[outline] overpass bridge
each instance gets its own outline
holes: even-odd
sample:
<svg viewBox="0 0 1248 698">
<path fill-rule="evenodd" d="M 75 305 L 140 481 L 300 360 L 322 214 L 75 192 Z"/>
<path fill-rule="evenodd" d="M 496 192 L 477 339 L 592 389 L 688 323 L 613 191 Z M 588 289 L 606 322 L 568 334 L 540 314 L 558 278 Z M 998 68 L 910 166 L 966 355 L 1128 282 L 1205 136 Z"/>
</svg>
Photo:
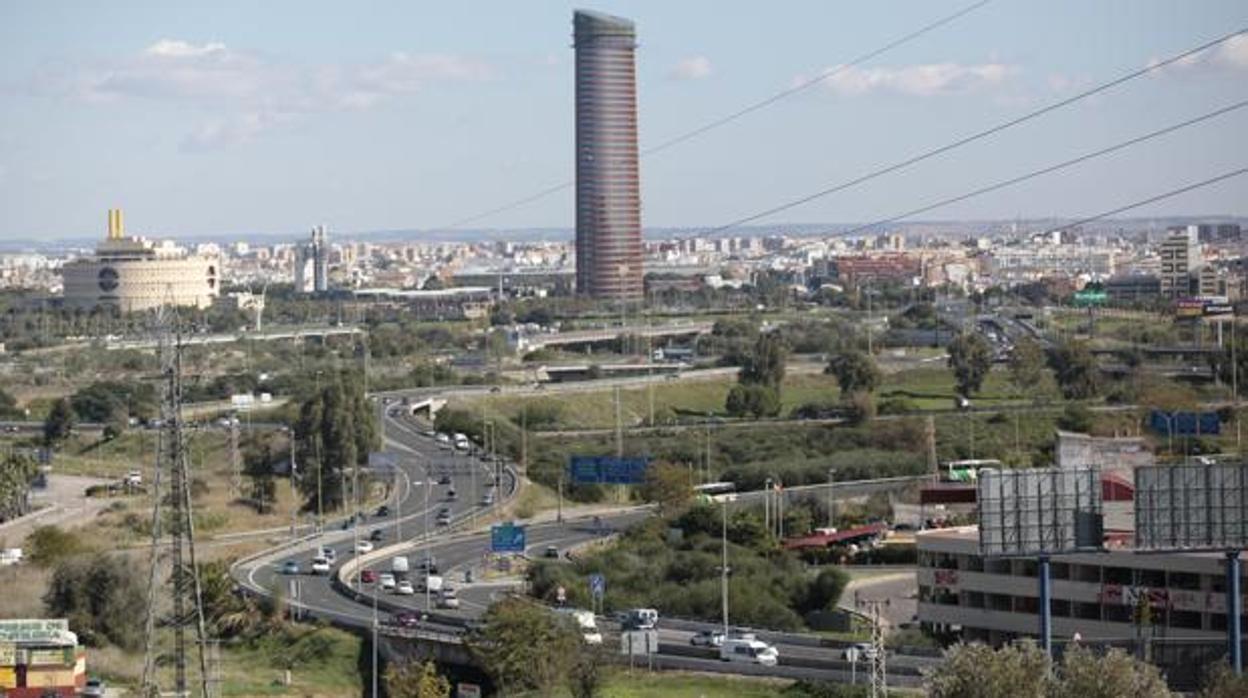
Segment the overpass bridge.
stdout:
<svg viewBox="0 0 1248 698">
<path fill-rule="evenodd" d="M 224 344 L 245 341 L 274 341 L 292 339 L 297 340 L 312 337 L 324 339 L 331 336 L 367 334 L 365 329 L 352 326 L 326 326 L 255 332 L 245 332 L 202 334 L 184 336 L 181 343 L 186 346 Z M 157 349 L 158 340 L 145 338 L 132 340 L 118 339 L 104 341 L 105 350 L 137 349 L 142 350 Z"/>
<path fill-rule="evenodd" d="M 709 321 L 655 326 L 628 326 L 547 334 L 521 335 L 512 339 L 512 343 L 519 352 L 535 351 L 547 347 L 561 347 L 598 344 L 615 341 L 628 336 L 655 339 L 696 336 L 709 334 L 714 326 Z"/>
</svg>

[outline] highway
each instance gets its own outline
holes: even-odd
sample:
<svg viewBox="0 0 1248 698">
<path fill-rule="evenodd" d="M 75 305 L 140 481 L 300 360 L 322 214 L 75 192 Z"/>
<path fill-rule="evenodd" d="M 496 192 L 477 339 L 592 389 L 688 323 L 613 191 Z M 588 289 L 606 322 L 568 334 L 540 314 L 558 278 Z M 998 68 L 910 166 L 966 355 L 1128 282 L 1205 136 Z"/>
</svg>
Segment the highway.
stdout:
<svg viewBox="0 0 1248 698">
<path fill-rule="evenodd" d="M 488 566 L 489 531 L 481 528 L 486 511 L 480 499 L 493 479 L 494 467 L 482 458 L 442 447 L 399 403 L 388 404 L 384 420 L 385 452 L 394 460 L 397 485 L 388 517 L 377 517 L 373 511 L 356 527 L 344 526 L 344 518 L 330 523 L 321 537 L 306 536 L 236 564 L 232 571 L 237 583 L 254 594 L 268 594 L 278 587 L 298 612 L 350 627 L 369 629 L 377 618 L 383 625 L 399 611 L 429 612 L 420 628 L 454 637 L 483 612 L 495 597 L 516 587 L 516 579 L 483 579 L 482 571 Z M 720 624 L 665 618 L 661 622 L 659 654 L 652 658 L 655 667 L 849 682 L 854 674 L 863 682 L 869 668 L 861 661 L 856 672 L 841 657 L 841 643 L 829 642 L 812 635 L 755 631 L 759 638 L 776 645 L 782 660 L 776 668 L 719 661 L 716 651 L 689 645 L 689 638 L 700 630 L 718 629 Z M 548 546 L 555 546 L 559 553 L 621 530 L 649 516 L 649 507 L 629 507 L 594 518 L 588 516 L 527 526 L 527 557 L 543 557 Z M 358 584 L 358 569 L 388 570 L 395 553 L 408 556 L 415 579 L 418 563 L 427 554 L 435 560 L 444 579 L 458 590 L 460 609 L 436 609 L 436 599 L 421 593 L 407 596 L 378 592 L 375 584 Z M 932 664 L 932 658 L 889 656 L 890 684 L 918 686 L 920 668 Z M 311 559 L 321 545 L 336 551 L 336 564 L 330 576 L 309 574 Z M 376 551 L 355 557 L 355 541 L 369 537 L 374 529 L 381 531 Z M 608 643 L 617 642 L 618 625 L 609 619 L 600 619 Z M 452 527 L 438 527 L 433 520 L 444 506 L 452 514 Z M 512 494 L 518 484 L 508 469 L 502 479 L 502 492 Z M 281 569 L 289 560 L 299 564 L 302 573 L 288 576 Z M 741 493 L 738 505 L 754 500 L 756 493 Z M 850 484 L 842 495 L 872 487 Z M 473 570 L 475 581 L 465 584 L 465 571 Z M 458 497 L 448 500 L 448 491 L 454 487 Z M 443 476 L 449 476 L 450 484 L 437 484 Z"/>
</svg>

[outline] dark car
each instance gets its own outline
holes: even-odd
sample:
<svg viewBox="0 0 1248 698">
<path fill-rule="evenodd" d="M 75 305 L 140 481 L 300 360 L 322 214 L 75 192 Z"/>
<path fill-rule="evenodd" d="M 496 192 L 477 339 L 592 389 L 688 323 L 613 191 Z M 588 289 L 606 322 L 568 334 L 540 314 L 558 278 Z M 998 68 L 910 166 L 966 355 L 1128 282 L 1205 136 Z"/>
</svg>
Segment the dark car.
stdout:
<svg viewBox="0 0 1248 698">
<path fill-rule="evenodd" d="M 559 551 L 556 546 L 550 545 L 545 548 L 543 555 L 546 558 L 550 558 L 555 559 L 559 558 Z"/>
<path fill-rule="evenodd" d="M 394 614 L 391 618 L 391 623 L 399 627 L 410 628 L 418 627 L 422 620 L 421 615 L 414 612 L 406 611 L 402 611 Z"/>
<path fill-rule="evenodd" d="M 390 515 L 390 508 L 386 505 L 382 505 L 376 510 L 375 515 L 377 517 L 385 517 Z"/>
<path fill-rule="evenodd" d="M 444 473 L 439 476 L 438 483 L 440 485 L 450 485 L 452 482 L 451 475 Z"/>
<path fill-rule="evenodd" d="M 449 488 L 446 493 L 446 499 L 449 501 L 453 501 L 457 499 L 457 491 L 453 488 Z"/>
<path fill-rule="evenodd" d="M 379 542 L 383 540 L 384 536 L 384 531 L 381 529 L 374 529 L 370 532 L 369 539 L 374 542 Z"/>
</svg>

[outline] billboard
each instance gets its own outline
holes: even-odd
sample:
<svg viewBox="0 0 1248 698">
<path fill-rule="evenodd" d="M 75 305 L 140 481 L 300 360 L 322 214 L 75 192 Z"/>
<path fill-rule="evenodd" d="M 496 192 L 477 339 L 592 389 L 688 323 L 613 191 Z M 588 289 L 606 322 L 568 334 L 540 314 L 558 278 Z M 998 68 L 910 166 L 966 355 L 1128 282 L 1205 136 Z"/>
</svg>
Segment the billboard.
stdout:
<svg viewBox="0 0 1248 698">
<path fill-rule="evenodd" d="M 524 553 L 526 546 L 526 531 L 524 527 L 508 522 L 491 527 L 491 552 L 509 552 Z"/>
<path fill-rule="evenodd" d="M 1187 436 L 1216 435 L 1220 433 L 1220 420 L 1217 412 L 1188 412 L 1152 410 L 1149 416 L 1149 427 L 1160 435 Z"/>
<path fill-rule="evenodd" d="M 568 465 L 568 474 L 572 482 L 583 484 L 640 484 L 644 482 L 646 468 L 649 462 L 649 457 L 583 456 L 571 456 Z"/>
<path fill-rule="evenodd" d="M 1201 550 L 1234 550 L 1248 548 L 1248 497 L 1244 494 L 1248 481 L 1248 463 L 1214 463 L 1212 464 L 1152 466 L 1135 468 L 1135 548 L 1144 551 Z"/>
<path fill-rule="evenodd" d="M 1030 556 L 1100 550 L 1102 543 L 1102 495 L 1099 467 L 1069 467 L 1008 470 L 985 469 L 980 471 L 977 495 L 979 514 L 980 552 L 986 556 Z"/>
</svg>

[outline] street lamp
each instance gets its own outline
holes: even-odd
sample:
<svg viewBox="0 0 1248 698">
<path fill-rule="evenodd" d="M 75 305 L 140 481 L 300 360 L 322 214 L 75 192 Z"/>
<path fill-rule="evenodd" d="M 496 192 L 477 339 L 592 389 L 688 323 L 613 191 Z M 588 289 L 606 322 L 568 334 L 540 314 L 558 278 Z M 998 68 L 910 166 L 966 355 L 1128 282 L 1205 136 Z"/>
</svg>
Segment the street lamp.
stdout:
<svg viewBox="0 0 1248 698">
<path fill-rule="evenodd" d="M 833 492 L 836 468 L 829 468 L 828 473 L 827 501 L 828 511 L 828 528 L 831 529 L 835 527 L 834 510 L 835 506 Z"/>
<path fill-rule="evenodd" d="M 765 523 L 765 529 L 770 534 L 771 530 L 770 505 L 773 479 L 770 477 L 765 478 L 765 485 L 763 494 Z"/>
</svg>

